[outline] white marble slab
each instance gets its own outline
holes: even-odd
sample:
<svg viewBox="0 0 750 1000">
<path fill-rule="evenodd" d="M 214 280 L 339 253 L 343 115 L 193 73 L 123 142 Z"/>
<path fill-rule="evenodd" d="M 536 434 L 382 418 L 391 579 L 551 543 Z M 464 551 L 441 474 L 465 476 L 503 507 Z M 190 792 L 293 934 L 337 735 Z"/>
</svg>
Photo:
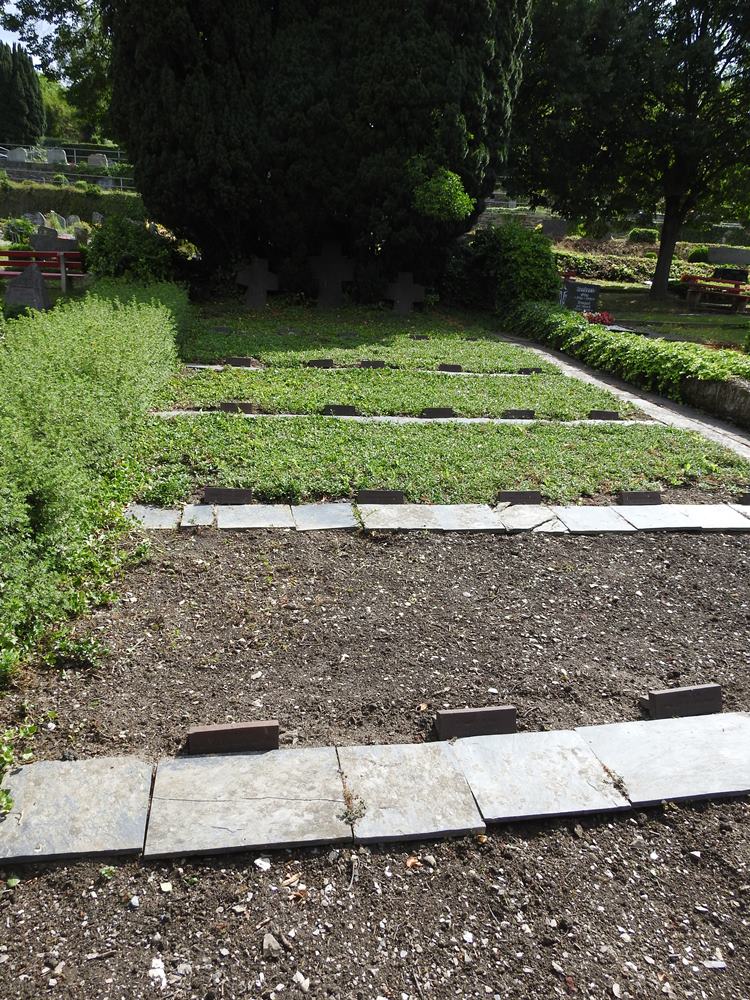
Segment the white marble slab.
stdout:
<svg viewBox="0 0 750 1000">
<path fill-rule="evenodd" d="M 750 532 L 750 513 L 746 517 L 736 509 L 727 504 L 670 504 L 668 509 L 684 514 L 693 526 L 704 531 L 727 532 Z"/>
<path fill-rule="evenodd" d="M 294 528 L 295 524 L 290 505 L 285 505 L 242 504 L 244 505 L 216 505 L 217 528 L 236 530 L 282 528 Z"/>
<path fill-rule="evenodd" d="M 605 506 L 580 505 L 565 507 L 552 507 L 553 512 L 573 534 L 628 533 L 634 531 L 633 526 L 619 513 L 620 508 Z"/>
<path fill-rule="evenodd" d="M 161 761 L 157 768 L 145 852 L 145 857 L 167 857 L 253 849 L 275 848 L 352 841 L 351 827 L 344 817 L 346 807 L 335 747 L 287 749 L 259 753 L 183 758 Z"/>
<path fill-rule="evenodd" d="M 626 809 L 630 807 L 628 800 L 619 792 L 601 764 L 580 736 L 575 731 L 555 731 L 474 737 L 457 740 L 452 747 L 486 821 L 510 821 Z"/>
<path fill-rule="evenodd" d="M 504 533 L 506 529 L 498 511 L 486 505 L 382 504 L 384 505 L 359 505 L 358 509 L 366 530 L 420 530 L 443 531 L 484 531 Z"/>
<path fill-rule="evenodd" d="M 355 841 L 362 843 L 448 836 L 483 831 L 484 824 L 464 775 L 446 743 L 339 747 L 339 758 L 347 787 L 352 797 L 354 813 L 364 812 L 354 825 Z"/>
<path fill-rule="evenodd" d="M 295 506 L 291 508 L 296 530 L 305 531 L 339 529 L 357 529 L 359 525 L 352 505 L 348 503 L 320 503 Z"/>
<path fill-rule="evenodd" d="M 698 531 L 699 527 L 684 511 L 680 509 L 681 505 L 663 504 L 659 505 L 621 505 L 616 508 L 624 518 L 637 529 L 645 531 L 672 530 Z"/>
<path fill-rule="evenodd" d="M 579 728 L 577 732 L 610 771 L 621 778 L 634 806 L 645 806 L 667 800 L 681 800 L 743 794 L 750 791 L 750 713 L 728 713 L 695 717 L 633 722 Z"/>
</svg>

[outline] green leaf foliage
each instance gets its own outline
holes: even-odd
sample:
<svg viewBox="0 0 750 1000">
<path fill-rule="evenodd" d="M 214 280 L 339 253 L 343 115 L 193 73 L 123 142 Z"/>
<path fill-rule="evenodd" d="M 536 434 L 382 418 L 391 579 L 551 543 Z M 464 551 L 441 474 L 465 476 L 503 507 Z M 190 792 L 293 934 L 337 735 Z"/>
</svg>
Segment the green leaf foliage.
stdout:
<svg viewBox="0 0 750 1000">
<path fill-rule="evenodd" d="M 168 280 L 172 275 L 172 251 L 167 240 L 140 223 L 118 216 L 112 216 L 94 229 L 87 250 L 87 263 L 91 272 L 100 277 L 118 278 L 124 277 L 143 283 Z"/>
<path fill-rule="evenodd" d="M 17 45 L 10 46 L 0 41 L 0 141 L 24 144 L 36 144 L 45 132 L 46 118 L 40 85 L 32 61 L 23 48 Z"/>
</svg>

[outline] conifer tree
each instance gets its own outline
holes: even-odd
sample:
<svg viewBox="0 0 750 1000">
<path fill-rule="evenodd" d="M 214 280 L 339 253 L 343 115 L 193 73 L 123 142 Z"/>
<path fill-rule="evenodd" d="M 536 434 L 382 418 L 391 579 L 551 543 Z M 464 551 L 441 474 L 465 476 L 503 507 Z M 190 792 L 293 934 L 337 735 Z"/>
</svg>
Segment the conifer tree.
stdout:
<svg viewBox="0 0 750 1000">
<path fill-rule="evenodd" d="M 9 46 L 0 42 L 0 137 L 3 141 L 33 144 L 41 140 L 45 127 L 45 112 L 39 82 L 31 60 L 24 50 L 19 46 Z"/>
</svg>

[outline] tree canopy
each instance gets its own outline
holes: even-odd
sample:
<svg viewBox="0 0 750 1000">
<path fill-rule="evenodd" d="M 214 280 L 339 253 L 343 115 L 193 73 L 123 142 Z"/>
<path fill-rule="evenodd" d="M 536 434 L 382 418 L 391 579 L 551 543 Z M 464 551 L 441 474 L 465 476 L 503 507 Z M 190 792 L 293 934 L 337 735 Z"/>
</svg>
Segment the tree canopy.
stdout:
<svg viewBox="0 0 750 1000">
<path fill-rule="evenodd" d="M 135 165 L 136 181 L 151 214 L 216 256 L 252 253 L 300 257 L 315 253 L 326 240 L 340 241 L 350 251 L 413 267 L 416 254 L 427 264 L 452 236 L 468 227 L 476 203 L 493 188 L 504 154 L 528 21 L 529 0 L 431 0 L 340 3 L 336 0 L 239 0 L 231 4 L 209 0 L 198 5 L 181 0 L 135 0 L 113 6 L 113 119 Z"/>
<path fill-rule="evenodd" d="M 653 289 L 657 295 L 665 292 L 676 241 L 682 226 L 696 211 L 750 205 L 750 4 L 745 0 L 547 0 L 537 8 L 526 73 L 518 100 L 509 178 L 511 188 L 574 218 L 596 223 L 640 211 L 664 211 L 662 238 Z"/>
<path fill-rule="evenodd" d="M 31 59 L 20 46 L 10 46 L 0 42 L 0 137 L 3 141 L 30 144 L 38 142 L 44 134 L 46 121 L 44 108 L 39 82 Z"/>
</svg>

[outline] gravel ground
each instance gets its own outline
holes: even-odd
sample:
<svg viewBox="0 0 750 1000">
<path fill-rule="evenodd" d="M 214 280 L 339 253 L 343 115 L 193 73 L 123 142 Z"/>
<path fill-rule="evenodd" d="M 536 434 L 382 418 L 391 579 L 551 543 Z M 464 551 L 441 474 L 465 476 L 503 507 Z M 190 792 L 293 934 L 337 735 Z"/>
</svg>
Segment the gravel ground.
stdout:
<svg viewBox="0 0 750 1000">
<path fill-rule="evenodd" d="M 111 650 L 97 671 L 30 672 L 22 688 L 0 703 L 1 721 L 12 721 L 26 706 L 37 719 L 53 708 L 60 717 L 34 741 L 38 757 L 135 752 L 150 760 L 179 751 L 189 725 L 271 717 L 280 719 L 286 745 L 411 742 L 428 738 L 436 708 L 505 703 L 517 704 L 521 729 L 542 729 L 638 718 L 637 698 L 649 688 L 717 681 L 724 686 L 728 710 L 750 710 L 748 619 L 750 612 L 750 538 L 746 536 L 647 535 L 598 537 L 390 535 L 185 532 L 155 537 L 151 559 L 122 580 L 120 602 L 80 623 L 76 635 L 97 635 Z"/>
</svg>

